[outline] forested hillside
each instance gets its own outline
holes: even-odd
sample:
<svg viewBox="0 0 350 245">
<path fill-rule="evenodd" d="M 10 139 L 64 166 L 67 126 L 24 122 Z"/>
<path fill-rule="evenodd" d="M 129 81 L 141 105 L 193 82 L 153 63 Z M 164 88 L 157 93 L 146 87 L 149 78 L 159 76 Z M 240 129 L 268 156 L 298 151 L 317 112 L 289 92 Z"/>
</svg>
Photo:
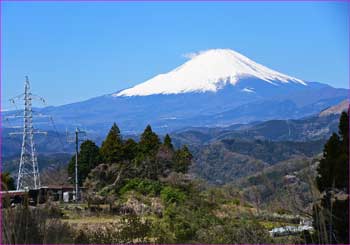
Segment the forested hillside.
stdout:
<svg viewBox="0 0 350 245">
<path fill-rule="evenodd" d="M 317 141 L 299 142 L 279 141 L 279 142 L 255 140 L 233 140 L 227 140 L 217 141 L 207 145 L 201 146 L 192 146 L 189 148 L 193 151 L 194 157 L 194 163 L 192 172 L 214 184 L 223 184 L 251 174 L 257 173 L 265 168 L 273 165 L 277 165 L 281 162 L 301 158 L 309 158 L 318 154 L 322 151 L 324 140 Z"/>
</svg>

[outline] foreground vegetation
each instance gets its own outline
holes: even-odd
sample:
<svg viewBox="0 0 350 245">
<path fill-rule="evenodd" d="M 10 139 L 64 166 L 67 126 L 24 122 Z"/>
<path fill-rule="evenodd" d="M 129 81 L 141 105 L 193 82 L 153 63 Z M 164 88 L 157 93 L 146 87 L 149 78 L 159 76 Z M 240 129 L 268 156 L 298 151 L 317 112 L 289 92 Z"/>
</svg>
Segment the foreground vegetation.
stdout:
<svg viewBox="0 0 350 245">
<path fill-rule="evenodd" d="M 304 180 L 303 185 L 296 185 L 310 192 L 308 202 L 311 208 L 305 210 L 305 202 L 297 202 L 293 209 L 286 205 L 277 205 L 271 190 L 281 192 L 281 199 L 286 199 L 296 193 L 277 187 L 282 184 L 284 174 L 277 168 L 268 169 L 262 174 L 250 176 L 247 180 L 224 186 L 210 186 L 204 181 L 189 174 L 192 158 L 192 154 L 186 146 L 176 150 L 168 134 L 162 141 L 148 125 L 138 143 L 131 139 L 123 140 L 118 127 L 114 124 L 100 148 L 93 142 L 88 140 L 81 145 L 78 157 L 79 167 L 79 181 L 86 189 L 81 203 L 73 204 L 48 203 L 34 207 L 26 204 L 3 210 L 3 222 L 2 231 L 3 243 L 19 244 L 28 243 L 146 243 L 347 243 L 349 226 L 347 218 L 349 201 L 348 191 L 348 114 L 342 113 L 338 134 L 334 134 L 326 144 L 319 164 L 312 162 L 317 166 L 317 178 L 306 171 L 309 159 L 304 159 L 294 163 L 282 163 L 283 169 L 296 169 L 301 168 L 306 170 L 296 174 L 297 178 Z M 298 224 L 301 219 L 309 217 L 313 219 L 314 232 L 305 232 L 296 236 L 271 237 L 268 231 L 276 227 Z M 3 186 L 13 186 L 13 180 L 5 173 L 2 177 Z M 68 174 L 73 178 L 74 170 L 74 156 L 68 166 Z M 264 180 L 273 178 L 280 180 L 271 188 Z M 248 190 L 241 187 L 245 185 L 254 186 Z M 246 193 L 254 193 L 258 194 L 250 197 Z M 260 201 L 270 205 L 260 205 Z"/>
<path fill-rule="evenodd" d="M 3 237 L 6 243 L 135 243 L 265 243 L 275 242 L 268 233 L 268 229 L 285 224 L 290 224 L 295 221 L 290 220 L 286 222 L 270 220 L 257 213 L 255 209 L 248 203 L 241 202 L 237 192 L 231 188 L 208 188 L 200 182 L 189 181 L 186 175 L 176 173 L 164 182 L 148 181 L 144 182 L 140 180 L 132 181 L 116 203 L 117 208 L 102 204 L 98 205 L 91 205 L 90 209 L 86 204 L 47 204 L 35 208 L 28 206 L 20 206 L 7 210 L 3 213 L 4 221 Z"/>
</svg>

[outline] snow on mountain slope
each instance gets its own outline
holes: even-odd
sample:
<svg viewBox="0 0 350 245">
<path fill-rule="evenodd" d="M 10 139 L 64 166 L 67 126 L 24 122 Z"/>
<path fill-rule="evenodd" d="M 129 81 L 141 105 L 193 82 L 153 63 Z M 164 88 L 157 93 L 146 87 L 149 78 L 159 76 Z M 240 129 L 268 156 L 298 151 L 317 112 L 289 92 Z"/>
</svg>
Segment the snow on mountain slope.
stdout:
<svg viewBox="0 0 350 245">
<path fill-rule="evenodd" d="M 115 96 L 144 96 L 156 94 L 174 94 L 190 92 L 205 92 L 210 91 L 214 92 L 228 84 L 235 85 L 241 78 L 254 77 L 265 81 L 276 86 L 282 83 L 294 83 L 302 85 L 307 85 L 303 80 L 288 76 L 268 68 L 255 62 L 233 50 L 227 49 L 213 49 L 201 52 L 182 65 L 168 73 L 158 75 L 145 82 L 112 95 Z"/>
</svg>

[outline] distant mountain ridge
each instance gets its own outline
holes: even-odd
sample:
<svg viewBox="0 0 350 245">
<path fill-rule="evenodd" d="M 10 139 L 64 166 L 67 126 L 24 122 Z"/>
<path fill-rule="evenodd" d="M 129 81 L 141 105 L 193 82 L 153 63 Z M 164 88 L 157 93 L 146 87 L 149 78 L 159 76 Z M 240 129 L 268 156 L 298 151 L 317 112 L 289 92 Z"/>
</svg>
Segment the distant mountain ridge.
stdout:
<svg viewBox="0 0 350 245">
<path fill-rule="evenodd" d="M 217 127 L 227 126 L 239 123 L 246 123 L 276 119 L 295 119 L 313 115 L 344 100 L 348 95 L 349 90 L 345 89 L 335 88 L 325 84 L 314 82 L 309 82 L 283 74 L 263 66 L 232 50 L 222 49 L 216 49 L 200 53 L 196 56 L 181 66 L 165 74 L 158 75 L 145 82 L 128 89 L 80 102 L 54 107 L 47 107 L 38 111 L 53 116 L 58 129 L 62 131 L 68 128 L 78 126 L 94 134 L 104 134 L 115 121 L 125 134 L 138 134 L 145 128 L 147 124 L 151 124 L 153 129 L 159 133 L 170 132 L 177 129 L 194 126 Z"/>
<path fill-rule="evenodd" d="M 347 99 L 338 104 L 328 108 L 320 112 L 319 116 L 324 116 L 340 114 L 344 111 L 347 111 L 349 108 L 349 100 Z"/>
<path fill-rule="evenodd" d="M 318 114 L 297 120 L 272 120 L 261 122 L 254 122 L 247 124 L 237 124 L 222 128 L 192 127 L 174 131 L 170 133 L 173 143 L 177 148 L 186 143 L 190 148 L 195 158 L 192 168 L 193 173 L 215 184 L 223 184 L 258 172 L 270 166 L 278 165 L 284 162 L 298 162 L 305 158 L 311 158 L 320 153 L 327 138 L 334 132 L 338 132 L 339 112 L 322 116 Z M 51 131 L 48 136 L 36 137 L 37 148 L 43 161 L 50 162 L 54 159 L 58 160 L 67 159 L 73 154 L 73 145 L 64 144 L 66 135 L 62 133 L 57 134 Z M 3 130 L 3 137 L 4 169 L 13 171 L 17 169 L 21 138 L 8 136 L 9 130 Z M 100 145 L 107 132 L 95 139 L 90 133 L 88 137 Z M 124 135 L 125 140 L 131 135 Z M 137 141 L 139 136 L 132 136 Z M 48 154 L 43 159 L 43 153 Z M 339 108 L 338 104 L 332 108 Z M 49 165 L 43 162 L 43 166 Z M 49 155 L 53 155 L 52 160 Z"/>
<path fill-rule="evenodd" d="M 175 140 L 180 144 L 208 144 L 217 140 L 234 139 L 266 140 L 271 141 L 308 141 L 325 140 L 334 132 L 338 132 L 338 126 L 340 114 L 348 109 L 349 105 L 347 100 L 344 101 L 321 112 L 314 115 L 298 119 L 288 119 L 280 120 L 274 119 L 261 122 L 254 122 L 246 124 L 237 124 L 226 127 L 189 127 L 174 131 L 172 134 Z"/>
<path fill-rule="evenodd" d="M 339 116 L 340 112 L 335 114 L 323 115 L 317 114 L 309 117 L 292 120 L 279 120 L 257 121 L 246 124 L 236 124 L 226 127 L 187 127 L 170 132 L 171 137 L 176 145 L 180 146 L 184 144 L 191 145 L 195 145 L 208 144 L 215 141 L 229 139 L 263 140 L 276 141 L 294 141 L 325 140 L 334 132 L 338 131 Z M 66 133 L 49 130 L 47 136 L 39 135 L 34 136 L 37 147 L 39 153 L 74 153 L 74 144 L 66 144 Z M 20 154 L 22 139 L 20 135 L 14 136 L 8 135 L 15 129 L 8 129 L 4 128 L 2 138 L 2 152 L 4 157 L 9 157 Z M 94 140 L 99 146 L 109 130 L 99 134 L 93 134 L 88 132 L 88 138 Z M 122 131 L 124 138 L 132 137 L 133 139 L 138 140 L 139 135 L 130 135 Z M 334 106 L 336 109 L 339 105 Z"/>
</svg>

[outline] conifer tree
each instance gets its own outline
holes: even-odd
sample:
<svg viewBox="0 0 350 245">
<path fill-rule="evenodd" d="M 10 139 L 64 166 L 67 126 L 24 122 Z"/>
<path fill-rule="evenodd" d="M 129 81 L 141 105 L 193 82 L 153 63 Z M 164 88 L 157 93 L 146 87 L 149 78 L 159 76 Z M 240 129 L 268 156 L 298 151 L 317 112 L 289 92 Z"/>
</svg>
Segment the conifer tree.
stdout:
<svg viewBox="0 0 350 245">
<path fill-rule="evenodd" d="M 94 142 L 90 140 L 87 140 L 82 143 L 80 147 L 80 151 L 78 155 L 78 180 L 80 186 L 93 168 L 94 168 L 102 162 L 102 157 L 101 157 L 99 148 Z M 75 172 L 75 156 L 73 156 L 68 165 L 68 173 L 70 177 L 74 178 Z"/>
<path fill-rule="evenodd" d="M 325 191 L 330 188 L 336 188 L 348 192 L 348 179 L 349 167 L 348 163 L 349 155 L 349 128 L 349 118 L 347 113 L 343 112 L 340 118 L 339 129 L 339 135 L 334 133 L 330 138 L 325 145 L 323 153 L 323 157 L 320 162 L 318 169 L 318 176 L 316 180 L 318 187 L 321 192 Z"/>
<path fill-rule="evenodd" d="M 186 145 L 184 145 L 181 149 L 176 151 L 174 157 L 174 170 L 177 172 L 187 173 L 193 157 L 191 153 Z"/>
<path fill-rule="evenodd" d="M 171 138 L 170 137 L 167 133 L 166 136 L 164 138 L 164 143 L 160 146 L 158 151 L 157 153 L 156 160 L 160 169 L 160 171 L 159 171 L 162 176 L 167 176 L 173 169 L 174 162 L 173 159 L 174 153 L 174 149 Z"/>
<path fill-rule="evenodd" d="M 338 160 L 341 150 L 341 143 L 339 137 L 336 133 L 333 133 L 332 135 L 326 143 L 324 147 L 323 156 L 318 167 L 318 175 L 316 179 L 317 183 L 318 189 L 322 192 L 335 185 L 337 173 L 335 172 L 336 166 L 340 164 L 339 159 Z"/>
<path fill-rule="evenodd" d="M 139 144 L 139 151 L 137 157 L 137 163 L 139 167 L 140 176 L 151 179 L 157 179 L 158 176 L 161 170 L 161 168 L 156 160 L 156 155 L 160 146 L 160 140 L 157 134 L 153 132 L 151 127 L 149 124 L 145 129 L 141 136 Z"/>
<path fill-rule="evenodd" d="M 129 139 L 125 141 L 123 147 L 124 159 L 130 161 L 134 159 L 137 155 L 138 151 L 138 145 L 133 139 Z"/>
<path fill-rule="evenodd" d="M 165 136 L 163 145 L 167 148 L 173 150 L 173 146 L 172 141 L 169 135 L 167 133 L 166 136 Z"/>
<path fill-rule="evenodd" d="M 145 129 L 141 136 L 141 138 L 139 144 L 139 148 L 141 152 L 145 155 L 155 156 L 159 148 L 160 144 L 160 140 L 157 134 L 153 132 L 151 127 L 149 124 Z"/>
<path fill-rule="evenodd" d="M 102 143 L 100 151 L 104 161 L 109 164 L 113 163 L 117 163 L 123 160 L 123 147 L 122 138 L 118 126 L 114 123 L 109 132 L 106 138 Z"/>
<path fill-rule="evenodd" d="M 321 206 L 314 206 L 314 225 L 317 237 L 324 237 L 328 238 L 322 243 L 340 243 L 349 244 L 349 222 L 348 218 L 349 212 L 349 189 L 348 185 L 349 181 L 349 126 L 349 115 L 344 112 L 341 116 L 339 126 L 339 135 L 334 133 L 327 142 L 324 147 L 323 156 L 317 169 L 318 173 L 316 180 L 318 188 L 323 195 L 321 202 Z M 323 227 L 322 220 L 324 220 L 324 225 Z"/>
</svg>

